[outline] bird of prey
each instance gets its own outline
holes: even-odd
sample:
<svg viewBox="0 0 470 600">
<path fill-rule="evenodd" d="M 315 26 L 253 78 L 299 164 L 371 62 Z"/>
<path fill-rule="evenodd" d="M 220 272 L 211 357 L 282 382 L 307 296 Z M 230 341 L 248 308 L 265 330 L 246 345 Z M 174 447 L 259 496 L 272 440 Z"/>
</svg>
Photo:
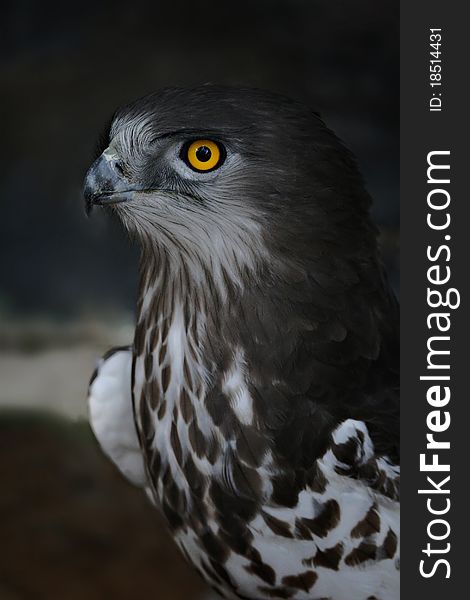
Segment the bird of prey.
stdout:
<svg viewBox="0 0 470 600">
<path fill-rule="evenodd" d="M 369 216 L 370 199 L 352 155 L 313 110 L 284 97 L 259 90 L 208 85 L 187 89 L 166 89 L 129 104 L 115 112 L 98 157 L 87 173 L 84 192 L 88 210 L 97 204 L 115 213 L 141 246 L 140 283 L 133 345 L 111 351 L 103 358 L 89 387 L 91 426 L 105 451 L 130 480 L 143 487 L 161 510 L 182 553 L 221 596 L 228 599 L 395 600 L 399 597 L 398 428 L 398 307 L 378 256 L 376 229 Z"/>
</svg>

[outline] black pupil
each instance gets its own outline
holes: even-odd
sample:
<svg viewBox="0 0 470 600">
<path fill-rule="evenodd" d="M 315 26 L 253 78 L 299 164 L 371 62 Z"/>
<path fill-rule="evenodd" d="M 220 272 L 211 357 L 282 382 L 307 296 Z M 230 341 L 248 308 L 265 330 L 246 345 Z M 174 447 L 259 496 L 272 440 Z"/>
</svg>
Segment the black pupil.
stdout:
<svg viewBox="0 0 470 600">
<path fill-rule="evenodd" d="M 206 146 L 205 147 L 204 145 L 199 147 L 196 151 L 196 155 L 197 159 L 201 162 L 207 162 L 211 157 L 212 153 L 210 149 Z"/>
</svg>

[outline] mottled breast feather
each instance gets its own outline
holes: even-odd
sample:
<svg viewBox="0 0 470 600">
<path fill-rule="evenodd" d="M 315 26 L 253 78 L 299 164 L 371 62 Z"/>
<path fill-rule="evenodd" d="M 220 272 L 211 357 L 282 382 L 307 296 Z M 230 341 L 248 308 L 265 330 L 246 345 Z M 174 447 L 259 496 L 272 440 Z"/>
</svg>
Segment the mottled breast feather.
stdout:
<svg viewBox="0 0 470 600">
<path fill-rule="evenodd" d="M 187 285 L 192 277 L 160 263 L 144 274 L 134 346 L 133 389 L 136 420 L 153 492 L 184 554 L 219 592 L 230 598 L 348 598 L 339 592 L 334 596 L 328 591 L 341 585 L 347 591 L 359 574 L 375 589 L 394 589 L 398 564 L 398 481 L 396 426 L 397 383 L 393 364 L 387 365 L 389 349 L 382 339 L 372 355 L 342 343 L 339 367 L 335 345 L 348 336 L 348 308 L 307 306 L 281 319 L 266 319 L 266 313 L 279 310 L 276 295 L 287 294 L 286 289 L 255 300 L 257 289 L 220 288 L 219 283 L 210 279 L 200 288 Z M 354 386 L 347 379 L 347 374 L 362 371 Z M 174 273 L 163 284 L 154 273 Z M 393 592 L 384 592 L 376 598 L 393 599 Z M 318 324 L 314 330 L 306 325 L 307 319 Z M 155 259 L 146 257 L 146 266 Z"/>
</svg>

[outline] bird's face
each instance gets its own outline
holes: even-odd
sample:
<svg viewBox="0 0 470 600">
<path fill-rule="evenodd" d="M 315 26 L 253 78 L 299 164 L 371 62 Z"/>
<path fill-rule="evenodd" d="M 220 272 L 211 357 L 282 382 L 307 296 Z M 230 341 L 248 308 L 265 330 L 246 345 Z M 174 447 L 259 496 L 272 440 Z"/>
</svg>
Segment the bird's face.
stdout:
<svg viewBox="0 0 470 600">
<path fill-rule="evenodd" d="M 103 151 L 87 173 L 84 190 L 88 211 L 95 205 L 111 207 L 129 230 L 135 233 L 145 244 L 166 250 L 168 254 L 204 257 L 209 265 L 218 257 L 225 264 L 251 266 L 258 264 L 267 256 L 266 245 L 277 236 L 279 246 L 294 245 L 306 235 L 311 239 L 315 230 L 328 230 L 328 215 L 337 213 L 338 203 L 345 203 L 351 189 L 356 188 L 362 193 L 361 183 L 347 153 L 335 137 L 312 111 L 286 99 L 260 91 L 204 86 L 190 90 L 170 89 L 134 102 L 116 113 L 105 141 Z M 336 195 L 331 194 L 339 174 L 343 178 L 341 191 Z"/>
<path fill-rule="evenodd" d="M 241 186 L 246 169 L 240 154 L 220 132 L 178 129 L 160 134 L 153 134 L 146 122 L 149 117 L 143 114 L 136 124 L 117 119 L 111 128 L 109 144 L 88 171 L 85 184 L 85 194 L 88 210 L 94 205 L 114 206 L 118 210 L 124 210 L 129 220 L 146 227 L 159 227 L 165 224 L 166 218 L 175 218 L 187 224 L 187 219 L 201 206 L 209 213 L 235 192 L 235 186 Z"/>
<path fill-rule="evenodd" d="M 233 102 L 228 102 L 221 91 L 209 87 L 190 92 L 171 90 L 143 99 L 119 111 L 114 117 L 102 152 L 87 173 L 84 192 L 89 212 L 94 205 L 110 207 L 117 213 L 128 230 L 135 233 L 147 244 L 154 244 L 172 254 L 182 253 L 204 255 L 209 260 L 223 254 L 228 261 L 231 252 L 242 263 L 255 260 L 255 255 L 262 254 L 261 233 L 264 212 L 260 200 L 269 194 L 265 182 L 269 166 L 269 153 L 259 148 L 260 141 L 250 128 L 253 118 L 248 108 L 244 110 Z"/>
</svg>

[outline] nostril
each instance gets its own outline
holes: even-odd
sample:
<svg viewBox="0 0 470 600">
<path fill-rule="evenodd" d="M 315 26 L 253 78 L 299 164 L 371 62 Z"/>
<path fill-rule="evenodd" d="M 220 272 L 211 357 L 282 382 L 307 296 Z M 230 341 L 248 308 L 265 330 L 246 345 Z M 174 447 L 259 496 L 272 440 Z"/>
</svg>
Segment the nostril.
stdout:
<svg viewBox="0 0 470 600">
<path fill-rule="evenodd" d="M 118 162 L 115 162 L 114 166 L 116 170 L 121 176 L 125 176 L 125 173 L 122 163 L 117 161 Z"/>
</svg>

